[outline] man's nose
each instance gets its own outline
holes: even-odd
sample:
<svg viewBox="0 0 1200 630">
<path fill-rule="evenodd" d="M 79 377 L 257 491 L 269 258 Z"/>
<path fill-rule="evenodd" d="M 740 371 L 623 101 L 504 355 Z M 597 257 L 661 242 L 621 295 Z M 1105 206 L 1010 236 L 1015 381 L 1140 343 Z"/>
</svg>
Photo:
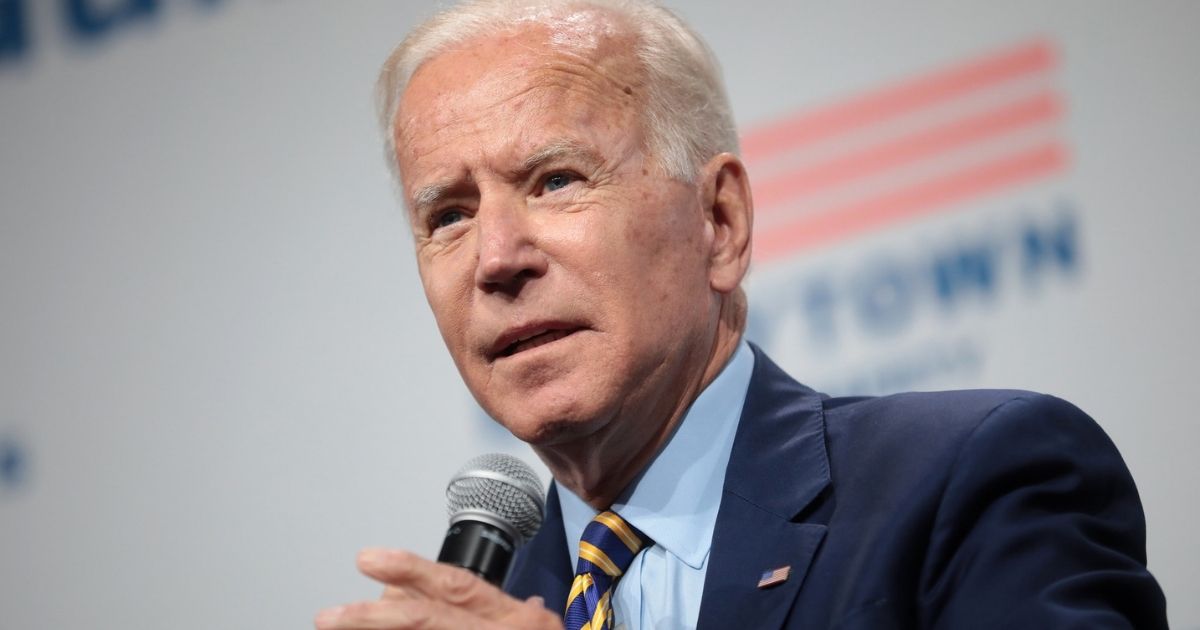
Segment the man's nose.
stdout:
<svg viewBox="0 0 1200 630">
<path fill-rule="evenodd" d="M 546 257 L 537 245 L 538 241 L 537 226 L 523 207 L 496 207 L 481 209 L 476 219 L 478 232 L 478 261 L 476 271 L 476 282 L 478 287 L 489 292 L 497 291 L 516 292 L 527 281 L 545 274 L 547 267 Z"/>
</svg>

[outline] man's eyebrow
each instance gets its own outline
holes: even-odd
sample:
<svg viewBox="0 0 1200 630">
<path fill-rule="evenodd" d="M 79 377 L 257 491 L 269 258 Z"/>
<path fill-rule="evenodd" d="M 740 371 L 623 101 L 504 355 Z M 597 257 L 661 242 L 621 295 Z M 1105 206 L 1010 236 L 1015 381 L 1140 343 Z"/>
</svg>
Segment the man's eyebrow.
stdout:
<svg viewBox="0 0 1200 630">
<path fill-rule="evenodd" d="M 437 183 L 425 186 L 418 189 L 412 194 L 411 207 L 413 213 L 418 215 L 429 208 L 438 204 L 441 200 L 445 198 L 452 187 L 452 184 L 446 183 Z"/>
<path fill-rule="evenodd" d="M 558 140 L 545 145 L 532 153 L 523 160 L 518 168 L 517 175 L 522 177 L 549 163 L 566 158 L 577 158 L 585 162 L 587 166 L 594 166 L 603 162 L 600 154 L 590 147 L 572 140 Z M 451 182 L 439 182 L 418 188 L 411 196 L 411 210 L 414 215 L 419 215 L 438 204 L 449 195 L 455 184 Z"/>
<path fill-rule="evenodd" d="M 536 170 L 543 165 L 564 158 L 579 158 L 591 165 L 599 164 L 602 160 L 598 152 L 582 143 L 570 140 L 559 140 L 546 145 L 538 149 L 523 160 L 521 166 L 521 173 L 529 173 Z"/>
</svg>

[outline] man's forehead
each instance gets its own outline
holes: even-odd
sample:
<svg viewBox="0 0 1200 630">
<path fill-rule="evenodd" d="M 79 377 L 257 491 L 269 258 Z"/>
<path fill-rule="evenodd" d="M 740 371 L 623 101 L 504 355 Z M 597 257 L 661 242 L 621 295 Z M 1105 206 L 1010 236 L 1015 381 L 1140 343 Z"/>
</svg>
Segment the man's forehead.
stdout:
<svg viewBox="0 0 1200 630">
<path fill-rule="evenodd" d="M 502 108 L 517 107 L 564 111 L 571 107 L 602 109 L 609 112 L 639 106 L 642 85 L 636 59 L 627 47 L 584 51 L 550 42 L 551 32 L 541 27 L 531 27 L 517 32 L 473 39 L 462 46 L 435 56 L 420 66 L 406 87 L 395 113 L 394 139 L 397 150 L 415 152 L 407 157 L 419 157 L 426 148 L 417 145 L 436 140 L 442 131 L 467 127 L 490 130 Z"/>
<path fill-rule="evenodd" d="M 398 110 L 394 142 L 401 161 L 430 165 L 438 164 L 448 157 L 476 161 L 490 157 L 503 160 L 506 165 L 546 161 L 549 157 L 595 154 L 605 130 L 620 129 L 627 138 L 641 135 L 633 127 L 638 109 L 630 89 L 614 85 L 590 85 L 568 70 L 542 70 L 539 77 L 522 76 L 506 82 L 502 77 L 492 77 L 498 87 L 494 91 L 462 89 L 455 95 L 439 92 L 438 97 Z"/>
</svg>

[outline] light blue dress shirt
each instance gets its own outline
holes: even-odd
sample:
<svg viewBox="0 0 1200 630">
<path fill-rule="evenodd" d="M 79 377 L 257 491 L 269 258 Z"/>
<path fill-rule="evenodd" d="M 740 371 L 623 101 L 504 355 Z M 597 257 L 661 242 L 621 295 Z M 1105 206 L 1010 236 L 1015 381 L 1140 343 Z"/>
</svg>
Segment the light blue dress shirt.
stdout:
<svg viewBox="0 0 1200 630">
<path fill-rule="evenodd" d="M 611 508 L 653 540 L 655 544 L 639 554 L 619 581 L 612 600 L 616 627 L 632 630 L 666 630 L 674 628 L 696 628 L 713 534 L 722 494 L 725 473 L 754 365 L 754 354 L 743 339 L 724 369 L 693 403 L 665 447 Z M 571 492 L 556 484 L 573 568 L 577 561 L 578 543 L 584 529 L 597 512 Z"/>
</svg>

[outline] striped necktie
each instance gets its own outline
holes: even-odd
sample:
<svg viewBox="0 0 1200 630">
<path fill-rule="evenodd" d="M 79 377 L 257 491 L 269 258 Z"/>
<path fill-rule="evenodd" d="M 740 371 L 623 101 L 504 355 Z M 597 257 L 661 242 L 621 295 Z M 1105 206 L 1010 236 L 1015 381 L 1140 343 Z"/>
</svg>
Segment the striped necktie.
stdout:
<svg viewBox="0 0 1200 630">
<path fill-rule="evenodd" d="M 617 579 L 623 574 L 639 551 L 653 543 L 645 535 L 610 510 L 599 513 L 586 527 L 579 542 L 579 556 L 576 573 L 567 601 L 567 606 L 564 618 L 566 630 L 607 630 L 612 628 L 613 618 L 611 599 Z"/>
</svg>

